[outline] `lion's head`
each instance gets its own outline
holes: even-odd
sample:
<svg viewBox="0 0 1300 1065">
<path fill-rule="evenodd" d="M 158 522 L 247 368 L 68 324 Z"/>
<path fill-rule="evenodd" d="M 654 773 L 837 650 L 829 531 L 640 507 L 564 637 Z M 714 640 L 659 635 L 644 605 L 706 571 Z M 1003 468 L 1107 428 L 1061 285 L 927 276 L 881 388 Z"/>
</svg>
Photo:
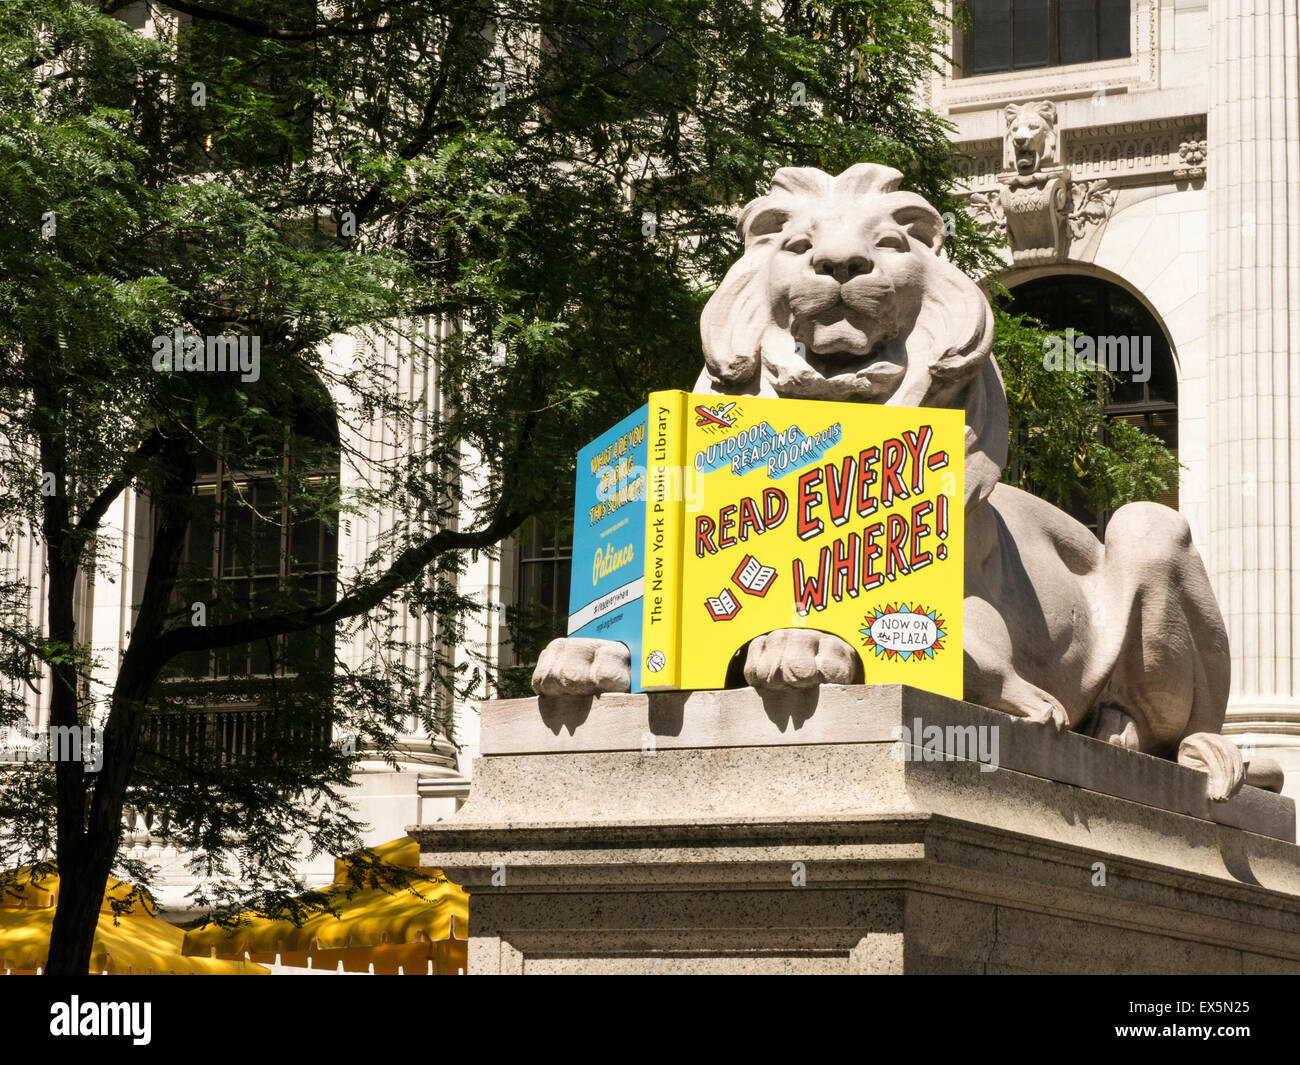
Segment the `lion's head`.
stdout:
<svg viewBox="0 0 1300 1065">
<path fill-rule="evenodd" d="M 1005 109 L 1006 129 L 1004 140 L 1004 168 L 1025 175 L 1033 173 L 1043 166 L 1055 163 L 1057 140 L 1057 111 L 1052 101 L 1034 101 L 1022 105 L 1012 104 Z"/>
<path fill-rule="evenodd" d="M 745 205 L 739 219 L 746 250 L 706 305 L 700 323 L 706 364 L 695 390 L 706 392 L 964 408 L 967 427 L 966 506 L 991 493 L 1007 457 L 1007 410 L 1002 381 L 991 356 L 992 314 L 982 291 L 943 256 L 943 221 L 920 195 L 899 191 L 901 172 L 875 164 L 857 164 L 835 177 L 813 168 L 783 168 L 774 175 L 770 193 Z"/>
</svg>

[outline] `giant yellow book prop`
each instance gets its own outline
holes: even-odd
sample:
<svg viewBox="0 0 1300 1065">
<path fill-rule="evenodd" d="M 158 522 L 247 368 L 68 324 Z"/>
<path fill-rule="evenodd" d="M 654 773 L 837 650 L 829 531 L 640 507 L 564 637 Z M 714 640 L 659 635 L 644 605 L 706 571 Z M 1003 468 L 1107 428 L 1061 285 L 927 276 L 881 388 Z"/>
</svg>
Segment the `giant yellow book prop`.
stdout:
<svg viewBox="0 0 1300 1065">
<path fill-rule="evenodd" d="M 962 411 L 754 397 L 722 397 L 673 391 L 652 393 L 647 404 L 579 452 L 569 634 L 624 641 L 632 653 L 632 691 L 722 688 L 732 656 L 754 637 L 780 628 L 811 628 L 838 635 L 859 651 L 867 683 L 904 683 L 956 698 L 962 697 L 963 491 L 964 420 Z"/>
</svg>

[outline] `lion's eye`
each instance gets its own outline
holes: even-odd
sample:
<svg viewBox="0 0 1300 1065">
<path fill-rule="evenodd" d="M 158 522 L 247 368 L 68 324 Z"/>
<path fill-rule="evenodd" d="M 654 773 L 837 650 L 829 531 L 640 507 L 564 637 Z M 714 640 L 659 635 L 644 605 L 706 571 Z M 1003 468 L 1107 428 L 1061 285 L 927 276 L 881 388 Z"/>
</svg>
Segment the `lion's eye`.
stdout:
<svg viewBox="0 0 1300 1065">
<path fill-rule="evenodd" d="M 786 242 L 784 246 L 784 251 L 797 255 L 801 255 L 807 252 L 811 248 L 811 243 L 806 237 L 797 237 Z"/>
<path fill-rule="evenodd" d="M 884 248 L 894 250 L 905 251 L 909 248 L 905 238 L 900 234 L 887 234 L 879 239 L 875 245 L 879 248 Z"/>
</svg>

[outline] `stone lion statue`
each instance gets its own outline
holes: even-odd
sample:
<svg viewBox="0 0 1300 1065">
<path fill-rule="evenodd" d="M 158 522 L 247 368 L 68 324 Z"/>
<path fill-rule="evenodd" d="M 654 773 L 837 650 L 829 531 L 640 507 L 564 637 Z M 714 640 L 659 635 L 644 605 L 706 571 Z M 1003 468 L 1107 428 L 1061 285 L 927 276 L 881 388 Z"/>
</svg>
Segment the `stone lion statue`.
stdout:
<svg viewBox="0 0 1300 1065">
<path fill-rule="evenodd" d="M 1057 113 L 1055 105 L 1050 101 L 1035 101 L 1023 104 L 1011 104 L 1005 109 L 1006 129 L 1004 140 L 1004 169 L 1027 175 L 1047 166 L 1056 165 L 1057 135 Z"/>
<path fill-rule="evenodd" d="M 814 168 L 778 170 L 769 193 L 746 204 L 739 218 L 746 249 L 707 304 L 700 321 L 705 361 L 697 392 L 962 408 L 966 425 L 966 532 L 964 688 L 965 699 L 1062 730 L 1067 728 L 1206 771 L 1210 797 L 1226 800 L 1244 780 L 1237 747 L 1220 734 L 1228 693 L 1230 663 L 1226 629 L 1185 519 L 1173 509 L 1144 501 L 1120 508 L 1108 526 L 1105 544 L 1062 510 L 999 481 L 1009 446 L 1006 395 L 992 351 L 992 312 L 981 290 L 943 256 L 943 220 L 922 197 L 900 190 L 901 173 L 881 165 L 859 164 L 834 177 Z M 840 637 L 803 628 L 780 630 L 753 640 L 744 651 L 744 680 L 761 689 L 862 681 L 859 657 Z M 533 676 L 533 689 L 544 696 L 628 690 L 630 673 L 627 647 L 610 641 L 561 639 L 546 647 Z"/>
</svg>

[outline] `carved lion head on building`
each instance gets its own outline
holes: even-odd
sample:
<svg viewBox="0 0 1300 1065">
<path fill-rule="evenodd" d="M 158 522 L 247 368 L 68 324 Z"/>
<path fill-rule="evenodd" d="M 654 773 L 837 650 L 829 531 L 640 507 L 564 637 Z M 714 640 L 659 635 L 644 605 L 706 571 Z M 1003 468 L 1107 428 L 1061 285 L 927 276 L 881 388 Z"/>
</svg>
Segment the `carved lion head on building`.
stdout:
<svg viewBox="0 0 1300 1065">
<path fill-rule="evenodd" d="M 1035 101 L 1023 104 L 1011 104 L 1005 109 L 1006 129 L 1004 140 L 1004 169 L 1016 171 L 1022 175 L 1028 175 L 1047 165 L 1055 164 L 1057 144 L 1057 113 L 1055 105 L 1050 101 Z"/>
<path fill-rule="evenodd" d="M 835 177 L 814 168 L 783 168 L 775 173 L 769 194 L 751 201 L 742 209 L 739 226 L 746 247 L 706 306 L 700 322 L 706 364 L 696 391 L 965 409 L 967 430 L 966 506 L 991 493 L 1007 457 L 1006 395 L 992 354 L 992 314 L 982 291 L 943 256 L 943 221 L 933 206 L 914 193 L 900 191 L 901 172 L 878 164 L 856 164 Z"/>
</svg>

